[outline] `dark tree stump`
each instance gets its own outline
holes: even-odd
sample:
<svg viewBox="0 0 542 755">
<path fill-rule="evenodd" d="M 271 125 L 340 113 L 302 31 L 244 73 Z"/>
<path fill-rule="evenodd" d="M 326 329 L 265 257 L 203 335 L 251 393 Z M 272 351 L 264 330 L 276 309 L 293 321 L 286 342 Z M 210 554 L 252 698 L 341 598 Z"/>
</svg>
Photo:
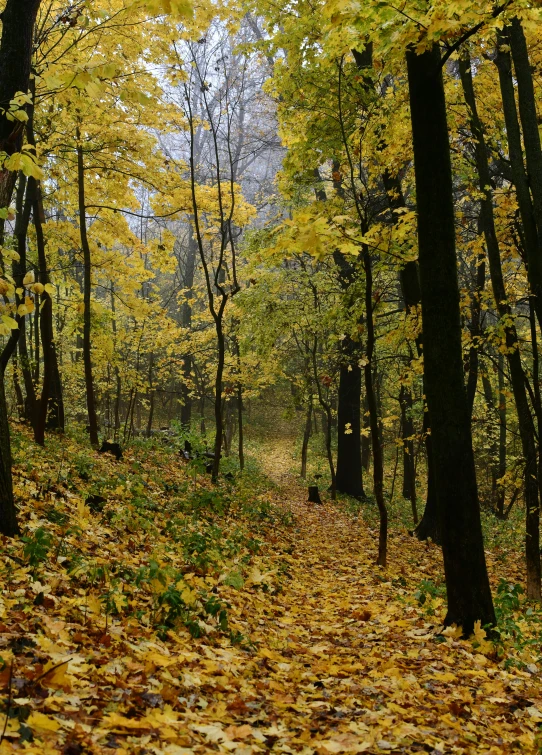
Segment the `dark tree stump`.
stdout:
<svg viewBox="0 0 542 755">
<path fill-rule="evenodd" d="M 322 503 L 319 493 L 318 486 L 308 486 L 308 502 L 318 504 Z"/>
<path fill-rule="evenodd" d="M 120 444 L 108 441 L 104 441 L 100 449 L 99 448 L 99 453 L 110 453 L 115 456 L 115 457 L 118 462 L 122 457 L 123 454 Z"/>
</svg>

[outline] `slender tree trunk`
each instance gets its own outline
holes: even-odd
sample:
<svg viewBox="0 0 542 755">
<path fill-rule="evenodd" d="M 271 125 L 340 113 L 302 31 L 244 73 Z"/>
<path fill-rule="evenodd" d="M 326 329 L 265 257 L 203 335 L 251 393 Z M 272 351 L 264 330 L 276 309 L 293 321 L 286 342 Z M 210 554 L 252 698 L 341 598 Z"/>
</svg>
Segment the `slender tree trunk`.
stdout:
<svg viewBox="0 0 542 755">
<path fill-rule="evenodd" d="M 411 502 L 414 526 L 418 524 L 418 519 L 416 489 L 416 475 L 414 459 L 414 426 L 411 413 L 413 407 L 412 392 L 402 384 L 400 392 L 399 400 L 401 411 L 402 444 L 403 446 L 403 497 Z"/>
<path fill-rule="evenodd" d="M 526 508 L 526 533 L 527 597 L 540 599 L 541 579 L 539 532 L 539 506 L 537 476 L 537 454 L 534 427 L 528 400 L 526 386 L 526 379 L 521 362 L 518 337 L 507 298 L 502 269 L 500 250 L 495 228 L 490 174 L 483 127 L 478 115 L 470 65 L 470 61 L 464 57 L 460 62 L 460 73 L 466 102 L 469 108 L 471 129 L 476 140 L 475 151 L 479 187 L 484 196 L 481 202 L 480 217 L 486 243 L 493 294 L 499 315 L 504 325 L 507 355 L 525 464 L 524 485 Z"/>
<path fill-rule="evenodd" d="M 368 472 L 370 467 L 371 451 L 370 428 L 369 412 L 366 395 L 362 403 L 362 409 L 363 413 L 362 418 L 362 427 L 363 433 L 361 436 L 361 457 L 362 467 L 365 472 Z"/>
<path fill-rule="evenodd" d="M 237 407 L 238 433 L 238 455 L 240 467 L 240 470 L 243 471 L 245 463 L 244 446 L 244 424 L 243 411 L 244 407 L 243 394 L 243 386 L 241 380 L 241 356 L 239 343 L 236 333 L 233 338 L 234 349 L 236 360 L 236 368 L 238 376 L 236 391 L 237 393 Z"/>
<path fill-rule="evenodd" d="M 155 394 L 153 386 L 153 375 L 154 359 L 154 355 L 151 351 L 149 361 L 148 381 L 149 385 L 149 411 L 146 432 L 146 437 L 150 438 L 152 434 L 152 430 L 154 411 Z"/>
<path fill-rule="evenodd" d="M 225 340 L 222 317 L 224 301 L 215 320 L 217 342 L 217 365 L 215 379 L 214 412 L 215 422 L 214 458 L 213 462 L 212 477 L 213 484 L 217 482 L 219 474 L 221 453 L 224 433 L 224 423 L 222 393 L 223 391 L 223 377 L 225 362 Z"/>
<path fill-rule="evenodd" d="M 19 260 L 13 262 L 13 277 L 21 287 L 26 270 L 27 262 L 27 236 L 31 210 L 32 199 L 26 178 L 20 172 L 16 201 L 16 211 L 15 234 L 17 241 L 17 249 L 19 256 Z M 24 403 L 24 418 L 34 427 L 36 419 L 36 398 L 31 366 L 31 361 L 28 354 L 26 339 L 26 318 L 21 318 L 19 324 L 19 332 L 18 347 L 26 397 Z M 18 305 L 24 303 L 24 296 L 17 295 L 16 301 Z"/>
<path fill-rule="evenodd" d="M 504 512 L 504 499 L 500 500 L 498 483 L 499 475 L 499 436 L 492 432 L 489 453 L 491 460 L 491 501 L 497 516 L 502 519 Z M 497 405 L 499 400 L 495 401 L 490 379 L 486 374 L 482 374 L 482 383 L 489 417 L 500 419 Z"/>
<path fill-rule="evenodd" d="M 45 291 L 41 294 L 40 319 L 40 328 L 43 351 L 43 378 L 41 398 L 38 404 L 34 434 L 35 441 L 40 445 L 44 445 L 45 428 L 64 431 L 64 409 L 61 382 L 54 338 L 52 300 L 49 292 Z M 42 208 L 40 198 L 40 185 L 31 177 L 28 182 L 31 187 L 33 196 L 33 214 L 38 254 L 39 282 L 44 286 L 50 283 L 45 250 L 45 241 L 42 226 L 41 216 Z"/>
<path fill-rule="evenodd" d="M 367 342 L 366 363 L 364 367 L 365 389 L 368 407 L 373 456 L 373 489 L 379 512 L 380 521 L 377 564 L 385 567 L 387 560 L 387 528 L 388 518 L 383 489 L 384 476 L 383 455 L 380 434 L 377 400 L 373 380 L 373 368 L 375 339 L 373 311 L 373 279 L 371 259 L 368 250 L 364 247 L 363 254 L 363 262 L 365 274 L 365 296 L 366 312 Z"/>
<path fill-rule="evenodd" d="M 84 307 L 83 336 L 83 355 L 90 442 L 92 446 L 97 447 L 99 443 L 98 434 L 98 425 L 96 411 L 91 348 L 91 301 L 92 279 L 91 252 L 87 232 L 86 216 L 84 155 L 80 132 L 78 128 L 77 133 L 77 152 L 80 236 L 84 263 L 84 280 L 83 285 Z"/>
<path fill-rule="evenodd" d="M 504 355 L 499 353 L 498 368 L 498 401 L 499 423 L 499 478 L 503 478 L 506 473 L 506 458 L 507 454 L 506 439 L 507 430 L 506 401 L 506 396 L 504 388 Z M 497 509 L 503 519 L 504 517 L 504 512 L 505 490 L 504 485 L 500 484 L 498 488 Z"/>
<path fill-rule="evenodd" d="M 120 420 L 122 386 L 120 372 L 116 358 L 115 360 L 114 370 L 115 376 L 115 392 L 114 415 L 114 440 L 118 440 L 121 425 Z M 110 291 L 111 297 L 111 304 L 112 324 L 113 338 L 115 349 L 115 355 L 117 350 L 117 331 L 114 286 L 112 282 Z"/>
<path fill-rule="evenodd" d="M 472 415 L 478 380 L 479 366 L 479 342 L 482 335 L 481 326 L 481 298 L 483 290 L 485 286 L 485 260 L 483 256 L 477 260 L 473 271 L 474 289 L 471 295 L 471 302 L 470 311 L 471 317 L 470 326 L 471 344 L 468 356 L 468 373 L 466 389 L 467 391 L 467 399 L 470 417 Z"/>
<path fill-rule="evenodd" d="M 535 213 L 523 157 L 522 139 L 517 110 L 511 56 L 509 50 L 511 44 L 510 27 L 506 27 L 498 36 L 496 63 L 498 71 L 506 130 L 511 171 L 523 229 L 523 238 L 526 256 L 526 268 L 531 291 L 535 296 L 535 309 L 539 326 L 542 327 L 542 240 L 535 219 Z"/>
<path fill-rule="evenodd" d="M 191 387 L 192 379 L 191 374 L 193 366 L 193 357 L 189 352 L 183 356 L 183 381 L 181 390 L 182 394 L 181 415 L 181 424 L 189 429 L 192 417 L 192 406 Z M 184 268 L 182 272 L 183 284 L 188 291 L 187 299 L 191 295 L 194 282 L 196 256 L 198 249 L 197 241 L 190 226 L 189 232 L 188 245 Z M 182 304 L 181 317 L 181 323 L 184 328 L 190 331 L 192 320 L 192 304 L 187 300 Z"/>
<path fill-rule="evenodd" d="M 309 441 L 312 433 L 313 398 L 312 393 L 309 398 L 303 437 L 301 455 L 301 471 L 300 475 L 302 479 L 306 479 L 307 471 L 307 462 Z"/>
<path fill-rule="evenodd" d="M 430 415 L 426 402 L 424 402 L 423 427 L 423 434 L 427 465 L 427 481 L 426 502 L 423 515 L 414 531 L 417 538 L 423 541 L 429 539 L 436 543 L 441 544 L 437 513 L 436 492 L 434 477 L 432 442 L 430 427 Z M 421 295 L 418 265 L 415 261 L 408 261 L 400 271 L 400 285 L 406 311 L 411 313 L 417 311 L 421 304 Z M 400 181 L 386 169 L 382 177 L 390 208 L 395 211 L 406 207 L 406 203 L 404 198 Z M 415 340 L 418 357 L 423 355 L 423 332 Z"/>
<path fill-rule="evenodd" d="M 534 215 L 538 233 L 539 252 L 542 251 L 542 148 L 539 127 L 540 122 L 537 112 L 533 75 L 533 67 L 529 58 L 529 53 L 523 28 L 519 17 L 514 17 L 509 27 L 509 35 L 511 50 L 517 82 L 518 102 L 525 152 L 528 181 L 531 193 Z"/>
<path fill-rule="evenodd" d="M 413 50 L 407 51 L 407 62 L 413 139 L 418 217 L 419 261 L 424 342 L 425 387 L 431 422 L 438 515 L 440 520 L 448 605 L 445 623 L 461 625 L 465 634 L 471 633 L 478 619 L 483 625 L 496 623 L 485 560 L 468 405 L 464 382 L 455 235 L 452 173 L 440 52 L 437 45 L 418 56 Z"/>
<path fill-rule="evenodd" d="M 17 357 L 15 352 L 13 359 L 13 382 L 16 399 L 17 409 L 19 421 L 20 420 L 24 419 L 24 398 L 19 379 L 19 366 Z"/>
<path fill-rule="evenodd" d="M 361 440 L 361 393 L 362 373 L 356 357 L 342 364 L 340 368 L 337 423 L 337 458 L 336 481 L 337 491 L 358 498 L 365 498 L 362 475 Z"/>
<path fill-rule="evenodd" d="M 318 400 L 325 418 L 325 429 L 324 429 L 326 453 L 330 473 L 331 483 L 331 498 L 335 501 L 336 495 L 336 476 L 332 450 L 332 412 L 330 403 L 324 397 L 322 390 L 322 386 L 318 376 L 317 359 L 318 342 L 315 336 L 313 347 L 310 352 L 313 370 L 313 375 L 317 391 Z"/>
</svg>

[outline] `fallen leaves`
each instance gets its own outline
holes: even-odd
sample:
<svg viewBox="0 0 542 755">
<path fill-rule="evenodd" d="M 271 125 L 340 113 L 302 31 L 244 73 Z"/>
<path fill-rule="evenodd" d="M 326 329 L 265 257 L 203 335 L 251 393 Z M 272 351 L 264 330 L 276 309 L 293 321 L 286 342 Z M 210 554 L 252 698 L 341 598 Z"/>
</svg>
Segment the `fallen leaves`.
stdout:
<svg viewBox="0 0 542 755">
<path fill-rule="evenodd" d="M 3 571 L 0 686 L 5 711 L 11 685 L 10 712 L 0 753 L 59 753 L 187 755 L 217 752 L 251 755 L 260 752 L 315 754 L 421 752 L 498 755 L 514 748 L 533 753 L 542 717 L 542 697 L 537 666 L 526 650 L 524 670 L 509 668 L 496 657 L 494 646 L 478 623 L 471 638 L 463 640 L 461 627 L 441 627 L 438 615 L 443 599 L 434 596 L 421 607 L 414 596 L 421 574 L 438 574 L 441 568 L 439 551 L 395 531 L 390 542 L 397 556 L 385 573 L 373 566 L 374 536 L 363 519 L 352 520 L 333 506 L 308 507 L 295 487 L 288 487 L 288 502 L 283 505 L 295 515 L 293 530 L 274 528 L 267 547 L 244 566 L 238 558 L 197 573 L 193 567 L 172 585 L 164 579 L 170 562 L 178 557 L 166 534 L 153 530 L 156 543 L 130 525 L 124 532 L 109 519 L 85 512 L 77 496 L 62 507 L 80 523 L 89 517 L 84 546 L 91 552 L 96 548 L 95 573 L 103 574 L 117 551 L 128 551 L 126 563 L 136 564 L 149 579 L 148 593 L 109 579 L 106 604 L 103 585 L 96 580 L 79 589 L 77 575 L 71 583 L 62 562 L 52 560 L 35 567 L 15 563 Z M 184 606 L 198 606 L 202 593 L 228 602 L 230 635 L 214 631 L 194 639 L 181 623 L 157 629 L 142 608 L 158 611 L 165 595 L 179 596 Z M 42 526 L 39 498 L 26 505 L 33 527 Z M 110 507 L 118 517 L 129 504 L 123 499 Z M 238 573 L 237 587 L 222 575 Z M 51 603 L 35 602 L 39 595 L 49 598 Z M 231 640 L 242 635 L 242 644 Z"/>
</svg>

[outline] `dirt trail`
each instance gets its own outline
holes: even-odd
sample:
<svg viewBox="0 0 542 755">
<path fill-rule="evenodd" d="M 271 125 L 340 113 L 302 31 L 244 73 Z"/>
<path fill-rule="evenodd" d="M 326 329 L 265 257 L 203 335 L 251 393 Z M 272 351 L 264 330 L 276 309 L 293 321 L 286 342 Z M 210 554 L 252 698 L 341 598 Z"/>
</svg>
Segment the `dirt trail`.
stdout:
<svg viewBox="0 0 542 755">
<path fill-rule="evenodd" d="M 393 542 L 395 565 L 385 571 L 374 566 L 375 551 L 374 536 L 361 521 L 354 522 L 330 505 L 315 508 L 291 499 L 287 504 L 296 516 L 297 526 L 288 543 L 276 540 L 274 574 L 255 574 L 252 594 L 244 593 L 249 620 L 240 624 L 256 646 L 256 656 L 230 656 L 230 669 L 237 677 L 238 694 L 224 706 L 220 725 L 228 738 L 216 742 L 219 749 L 244 755 L 252 752 L 353 753 L 361 752 L 506 753 L 516 746 L 523 752 L 535 752 L 534 739 L 542 713 L 542 693 L 538 679 L 527 673 L 508 673 L 469 642 L 435 637 L 437 626 L 425 620 L 410 598 L 413 592 L 412 569 L 416 580 L 438 568 L 438 549 L 419 544 L 406 534 Z M 271 592 L 279 586 L 277 594 L 261 593 L 267 583 Z M 241 737 L 243 744 L 233 745 Z M 201 718 L 208 718 L 208 708 Z"/>
</svg>

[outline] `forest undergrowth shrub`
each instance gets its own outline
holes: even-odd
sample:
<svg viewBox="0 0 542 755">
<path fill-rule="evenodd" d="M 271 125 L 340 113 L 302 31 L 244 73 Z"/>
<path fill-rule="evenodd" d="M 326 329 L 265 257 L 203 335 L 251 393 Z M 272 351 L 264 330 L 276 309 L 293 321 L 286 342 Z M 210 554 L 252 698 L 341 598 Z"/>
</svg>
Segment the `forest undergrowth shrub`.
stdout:
<svg viewBox="0 0 542 755">
<path fill-rule="evenodd" d="M 250 463 L 242 474 L 238 469 L 231 480 L 224 480 L 212 488 L 207 475 L 189 476 L 175 449 L 140 440 L 127 450 L 121 463 L 68 439 L 64 445 L 53 443 L 46 451 L 36 446 L 24 430 L 17 434 L 15 461 L 19 475 L 16 493 L 21 507 L 22 539 L 10 542 L 11 569 L 17 569 L 17 561 L 25 566 L 26 601 L 50 601 L 53 588 L 73 597 L 69 610 L 74 620 L 101 626 L 106 633 L 111 620 L 131 617 L 165 637 L 170 630 L 184 625 L 194 637 L 216 632 L 229 637 L 232 642 L 244 643 L 241 633 L 228 625 L 228 591 L 243 588 L 246 573 L 256 556 L 261 557 L 267 529 L 292 525 L 290 519 L 269 501 L 270 484 L 256 462 Z"/>
</svg>

